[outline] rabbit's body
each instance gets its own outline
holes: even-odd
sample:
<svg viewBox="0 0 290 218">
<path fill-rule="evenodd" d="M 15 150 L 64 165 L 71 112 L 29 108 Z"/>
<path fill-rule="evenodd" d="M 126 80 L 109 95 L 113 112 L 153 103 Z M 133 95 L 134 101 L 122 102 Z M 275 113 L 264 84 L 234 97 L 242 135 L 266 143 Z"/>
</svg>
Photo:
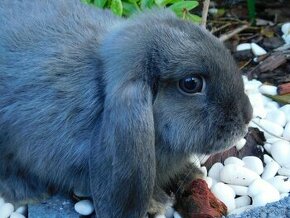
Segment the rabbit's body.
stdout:
<svg viewBox="0 0 290 218">
<path fill-rule="evenodd" d="M 76 1 L 6 1 L 0 6 L 0 192 L 9 201 L 20 201 L 34 197 L 46 191 L 51 186 L 63 192 L 68 192 L 77 189 L 91 193 L 99 217 L 142 217 L 146 211 L 155 185 L 153 198 L 166 203 L 166 196 L 162 189 L 186 167 L 189 155 L 193 153 L 201 154 L 214 152 L 228 147 L 244 135 L 247 124 L 251 116 L 251 108 L 243 90 L 243 84 L 233 61 L 226 49 L 211 35 L 197 26 L 178 20 L 168 11 L 154 11 L 160 15 L 148 13 L 127 21 L 112 15 L 107 11 L 100 11 L 81 4 Z M 176 83 L 187 75 L 202 73 L 206 79 L 206 91 L 193 96 L 183 95 L 178 89 Z"/>
<path fill-rule="evenodd" d="M 6 23 L 0 30 L 0 48 L 1 52 L 0 67 L 0 134 L 1 144 L 0 148 L 1 174 L 5 179 L 9 178 L 9 173 L 17 170 L 37 175 L 41 181 L 59 185 L 67 188 L 82 187 L 89 189 L 88 174 L 88 164 L 92 131 L 103 108 L 103 86 L 101 71 L 101 64 L 96 49 L 99 43 L 99 39 L 104 35 L 109 27 L 119 21 L 108 12 L 102 11 L 95 13 L 95 9 L 90 9 L 76 6 L 72 2 L 70 7 L 71 11 L 66 8 L 65 3 L 47 3 L 43 1 L 36 4 L 27 1 L 22 8 L 18 1 L 13 8 L 0 8 L 0 24 Z M 21 191 L 15 192 L 16 201 L 23 198 Z M 69 16 L 79 16 L 80 21 L 73 19 L 69 21 Z M 59 16 L 63 6 L 65 15 Z M 83 15 L 89 13 L 88 17 Z M 2 174 L 8 170 L 7 174 Z"/>
</svg>

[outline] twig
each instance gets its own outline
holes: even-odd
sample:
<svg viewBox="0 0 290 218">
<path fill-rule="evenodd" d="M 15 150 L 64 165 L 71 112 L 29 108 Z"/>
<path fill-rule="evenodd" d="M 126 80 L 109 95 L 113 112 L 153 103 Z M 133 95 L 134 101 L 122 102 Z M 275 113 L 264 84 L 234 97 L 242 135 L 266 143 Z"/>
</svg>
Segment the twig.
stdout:
<svg viewBox="0 0 290 218">
<path fill-rule="evenodd" d="M 231 23 L 227 23 L 211 31 L 212 35 L 213 34 L 217 32 L 220 31 L 225 28 L 231 25 Z"/>
<path fill-rule="evenodd" d="M 205 28 L 206 28 L 207 19 L 209 6 L 210 2 L 210 0 L 204 0 L 203 4 L 202 17 L 201 26 Z"/>
<path fill-rule="evenodd" d="M 239 70 L 241 70 L 250 64 L 252 60 L 251 59 L 249 60 L 240 67 Z"/>
<path fill-rule="evenodd" d="M 249 26 L 250 25 L 246 24 L 242 26 L 241 26 L 226 34 L 221 35 L 219 38 L 220 41 L 225 41 L 229 39 L 238 33 L 248 28 Z"/>
</svg>

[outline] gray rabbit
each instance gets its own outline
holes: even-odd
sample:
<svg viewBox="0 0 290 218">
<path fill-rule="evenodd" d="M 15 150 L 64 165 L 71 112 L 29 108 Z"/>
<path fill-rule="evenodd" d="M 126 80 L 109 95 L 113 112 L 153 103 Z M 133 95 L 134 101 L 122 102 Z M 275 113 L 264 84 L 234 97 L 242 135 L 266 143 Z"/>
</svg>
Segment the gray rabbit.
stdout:
<svg viewBox="0 0 290 218">
<path fill-rule="evenodd" d="M 244 91 L 242 79 L 233 59 L 221 42 L 204 29 L 187 21 L 181 20 L 168 10 L 160 9 L 138 14 L 129 19 L 117 18 L 108 11 L 97 10 L 76 0 L 2 0 L 0 7 L 0 193 L 6 199 L 16 203 L 38 198 L 51 189 L 65 193 L 71 193 L 75 188 L 89 193 L 93 199 L 97 217 L 107 218 L 114 217 L 144 217 L 147 212 L 156 213 L 173 200 L 165 191 L 166 187 L 187 168 L 190 154 L 208 154 L 230 147 L 244 135 L 252 115 L 252 109 Z M 198 175 L 198 170 L 192 169 L 192 176 Z"/>
</svg>

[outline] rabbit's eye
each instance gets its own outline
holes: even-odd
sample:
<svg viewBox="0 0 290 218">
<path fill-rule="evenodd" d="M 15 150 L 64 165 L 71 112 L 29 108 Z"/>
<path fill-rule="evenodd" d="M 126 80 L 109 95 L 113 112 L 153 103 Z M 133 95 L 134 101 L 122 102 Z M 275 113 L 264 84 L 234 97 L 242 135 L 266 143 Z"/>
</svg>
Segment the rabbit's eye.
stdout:
<svg viewBox="0 0 290 218">
<path fill-rule="evenodd" d="M 178 85 L 180 91 L 186 94 L 192 94 L 200 92 L 203 90 L 203 83 L 204 81 L 202 77 L 200 76 L 194 75 L 196 76 L 191 76 L 183 78 L 184 79 L 179 80 Z"/>
</svg>

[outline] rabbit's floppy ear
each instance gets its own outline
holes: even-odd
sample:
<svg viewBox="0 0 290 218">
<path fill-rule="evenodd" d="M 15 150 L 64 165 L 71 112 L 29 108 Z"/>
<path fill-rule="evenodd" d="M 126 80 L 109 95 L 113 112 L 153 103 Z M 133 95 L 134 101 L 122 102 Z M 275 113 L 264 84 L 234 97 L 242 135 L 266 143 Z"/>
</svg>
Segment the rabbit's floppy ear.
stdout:
<svg viewBox="0 0 290 218">
<path fill-rule="evenodd" d="M 102 45 L 101 54 L 104 64 L 104 81 L 105 85 L 104 102 L 104 108 L 100 124 L 97 124 L 91 145 L 90 166 L 90 185 L 97 217 L 107 218 L 116 217 L 144 217 L 148 206 L 149 200 L 152 194 L 155 177 L 155 139 L 153 115 L 152 95 L 151 84 L 152 78 L 149 67 L 147 55 L 143 48 L 139 48 L 129 46 L 129 41 L 117 35 L 112 36 Z"/>
</svg>

